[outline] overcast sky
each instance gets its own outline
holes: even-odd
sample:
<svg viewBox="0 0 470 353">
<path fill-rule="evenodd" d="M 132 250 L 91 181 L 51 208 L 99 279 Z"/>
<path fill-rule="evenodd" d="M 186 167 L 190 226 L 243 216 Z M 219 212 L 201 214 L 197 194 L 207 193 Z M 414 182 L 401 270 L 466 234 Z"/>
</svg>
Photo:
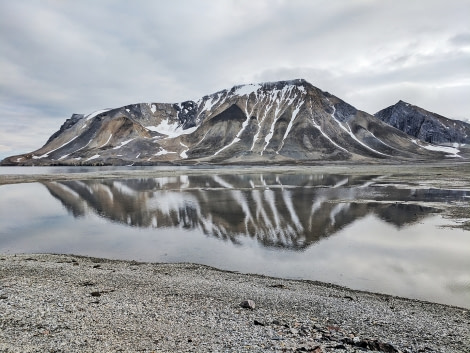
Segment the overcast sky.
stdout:
<svg viewBox="0 0 470 353">
<path fill-rule="evenodd" d="M 86 1 L 58 0 L 28 1 L 0 0 L 0 158 L 37 149 L 74 113 L 89 113 L 99 109 L 141 102 L 178 102 L 199 97 L 238 84 L 304 78 L 314 85 L 343 99 L 357 108 L 372 113 L 395 103 L 400 99 L 451 118 L 463 119 L 470 118 L 470 0 L 325 0 L 199 0 L 131 1 L 101 0 Z"/>
</svg>

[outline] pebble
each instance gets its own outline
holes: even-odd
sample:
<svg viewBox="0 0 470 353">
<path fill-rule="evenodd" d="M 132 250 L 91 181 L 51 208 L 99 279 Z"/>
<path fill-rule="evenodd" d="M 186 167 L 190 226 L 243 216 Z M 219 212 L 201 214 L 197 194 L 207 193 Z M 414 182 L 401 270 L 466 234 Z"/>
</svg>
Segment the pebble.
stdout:
<svg viewBox="0 0 470 353">
<path fill-rule="evenodd" d="M 256 306 L 254 301 L 252 300 L 245 300 L 240 303 L 240 306 L 243 308 L 254 310 Z"/>
<path fill-rule="evenodd" d="M 100 259 L 100 263 L 107 271 L 92 269 L 95 264 L 91 259 L 64 255 L 3 255 L 0 264 L 0 352 L 41 352 L 45 351 L 88 352 L 142 351 L 147 352 L 199 352 L 203 351 L 234 352 L 301 352 L 330 353 L 374 352 L 395 353 L 402 352 L 453 353 L 470 352 L 470 328 L 468 310 L 441 305 L 354 291 L 326 284 L 282 280 L 288 291 L 278 286 L 281 280 L 267 277 L 219 271 L 205 266 L 186 264 L 142 264 L 138 266 L 129 262 Z M 343 299 L 347 296 L 354 297 L 354 301 Z M 92 293 L 100 293 L 94 299 Z"/>
</svg>

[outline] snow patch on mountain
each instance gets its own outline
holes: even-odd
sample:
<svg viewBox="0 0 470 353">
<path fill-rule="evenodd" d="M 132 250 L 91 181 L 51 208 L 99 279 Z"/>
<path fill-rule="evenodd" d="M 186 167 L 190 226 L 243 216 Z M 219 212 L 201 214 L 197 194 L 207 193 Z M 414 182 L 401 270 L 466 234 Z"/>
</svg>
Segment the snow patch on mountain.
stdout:
<svg viewBox="0 0 470 353">
<path fill-rule="evenodd" d="M 234 94 L 241 96 L 245 96 L 245 95 L 249 96 L 252 93 L 257 91 L 262 88 L 262 85 L 258 84 L 246 84 L 248 85 L 237 86 L 234 91 Z"/>
<path fill-rule="evenodd" d="M 39 159 L 44 158 L 49 156 L 49 154 L 67 145 L 76 139 L 79 136 L 76 136 L 72 138 L 72 139 L 58 147 L 48 152 L 47 153 L 40 156 L 34 156 L 31 158 L 35 159 Z"/>
<path fill-rule="evenodd" d="M 278 149 L 276 153 L 277 153 L 277 155 L 284 145 L 284 142 L 289 133 L 292 128 L 293 123 L 296 117 L 299 112 L 302 105 L 303 105 L 304 101 L 301 101 L 296 107 L 293 112 L 287 128 L 284 135 L 279 148 Z"/>
<path fill-rule="evenodd" d="M 85 160 L 88 161 L 101 157 L 100 156 L 99 154 L 98 154 L 96 154 L 91 157 Z"/>
<path fill-rule="evenodd" d="M 177 152 L 172 152 L 168 151 L 165 149 L 161 147 L 160 146 L 160 150 L 156 153 L 155 152 L 155 156 L 159 156 L 169 154 L 175 153 Z"/>
<path fill-rule="evenodd" d="M 145 128 L 151 131 L 157 132 L 167 136 L 167 138 L 173 138 L 181 136 L 181 135 L 190 134 L 195 131 L 198 127 L 197 126 L 187 129 L 183 129 L 182 125 L 177 122 L 169 123 L 168 119 L 160 121 L 162 122 L 157 126 L 145 126 Z"/>
<path fill-rule="evenodd" d="M 136 138 L 131 138 L 131 139 L 121 142 L 121 144 L 113 148 L 115 150 L 120 148 L 124 146 Z"/>
<path fill-rule="evenodd" d="M 422 144 L 417 140 L 412 138 L 412 142 L 419 146 L 428 150 L 442 152 L 447 153 L 448 158 L 449 157 L 454 157 L 463 158 L 459 155 L 460 151 L 460 150 L 456 148 L 452 147 L 442 146 L 432 145 L 426 144 L 428 145 Z"/>
<path fill-rule="evenodd" d="M 112 109 L 109 108 L 107 109 L 102 109 L 94 112 L 85 116 L 85 120 L 88 121 L 92 119 L 98 115 L 100 114 L 108 111 Z"/>
</svg>

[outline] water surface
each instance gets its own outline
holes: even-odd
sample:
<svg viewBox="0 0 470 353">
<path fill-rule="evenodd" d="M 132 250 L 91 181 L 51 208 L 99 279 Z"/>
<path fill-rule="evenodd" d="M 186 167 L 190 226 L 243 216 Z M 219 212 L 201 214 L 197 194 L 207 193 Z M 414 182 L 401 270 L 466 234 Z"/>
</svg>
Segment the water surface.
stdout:
<svg viewBox="0 0 470 353">
<path fill-rule="evenodd" d="M 347 175 L 266 173 L 239 175 L 184 175 L 173 177 L 107 180 L 60 181 L 0 186 L 0 253 L 67 253 L 110 258 L 157 262 L 195 262 L 230 270 L 289 278 L 309 279 L 335 283 L 353 288 L 470 307 L 470 232 L 441 226 L 453 223 L 443 218 L 438 210 L 445 204 L 469 201 L 470 192 L 465 190 L 413 188 L 409 185 L 387 184 L 380 175 L 354 176 Z"/>
</svg>

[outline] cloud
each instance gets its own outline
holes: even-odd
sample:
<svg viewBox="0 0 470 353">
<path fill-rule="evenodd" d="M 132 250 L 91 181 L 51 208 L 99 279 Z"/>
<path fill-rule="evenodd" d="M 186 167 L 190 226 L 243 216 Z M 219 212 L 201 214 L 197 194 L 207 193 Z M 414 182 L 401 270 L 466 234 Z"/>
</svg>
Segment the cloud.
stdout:
<svg viewBox="0 0 470 353">
<path fill-rule="evenodd" d="M 304 78 L 320 88 L 347 100 L 361 109 L 372 112 L 381 108 L 380 104 L 394 100 L 401 91 L 409 96 L 399 98 L 428 109 L 429 102 L 441 114 L 456 117 L 469 116 L 470 102 L 456 100 L 470 94 L 468 88 L 470 57 L 470 27 L 467 23 L 470 6 L 467 0 L 431 1 L 385 1 L 363 0 L 347 2 L 332 1 L 234 0 L 183 0 L 176 3 L 165 1 L 86 1 L 75 2 L 26 0 L 0 2 L 0 78 L 0 111 L 7 112 L 0 121 L 0 130 L 5 130 L 5 122 L 19 116 L 11 112 L 29 111 L 22 118 L 33 129 L 43 130 L 41 126 L 56 126 L 55 130 L 73 113 L 87 113 L 104 107 L 116 107 L 135 102 L 175 102 L 191 99 L 242 83 L 299 78 Z M 39 147 L 45 136 L 40 135 L 33 144 Z M 16 142 L 9 140 L 8 146 L 20 148 Z M 437 100 L 430 92 L 439 92 Z M 394 95 L 386 99 L 388 92 Z"/>
<path fill-rule="evenodd" d="M 452 37 L 449 41 L 453 44 L 457 46 L 466 46 L 466 47 L 470 46 L 470 32 L 463 32 L 465 33 L 460 33 Z"/>
</svg>

